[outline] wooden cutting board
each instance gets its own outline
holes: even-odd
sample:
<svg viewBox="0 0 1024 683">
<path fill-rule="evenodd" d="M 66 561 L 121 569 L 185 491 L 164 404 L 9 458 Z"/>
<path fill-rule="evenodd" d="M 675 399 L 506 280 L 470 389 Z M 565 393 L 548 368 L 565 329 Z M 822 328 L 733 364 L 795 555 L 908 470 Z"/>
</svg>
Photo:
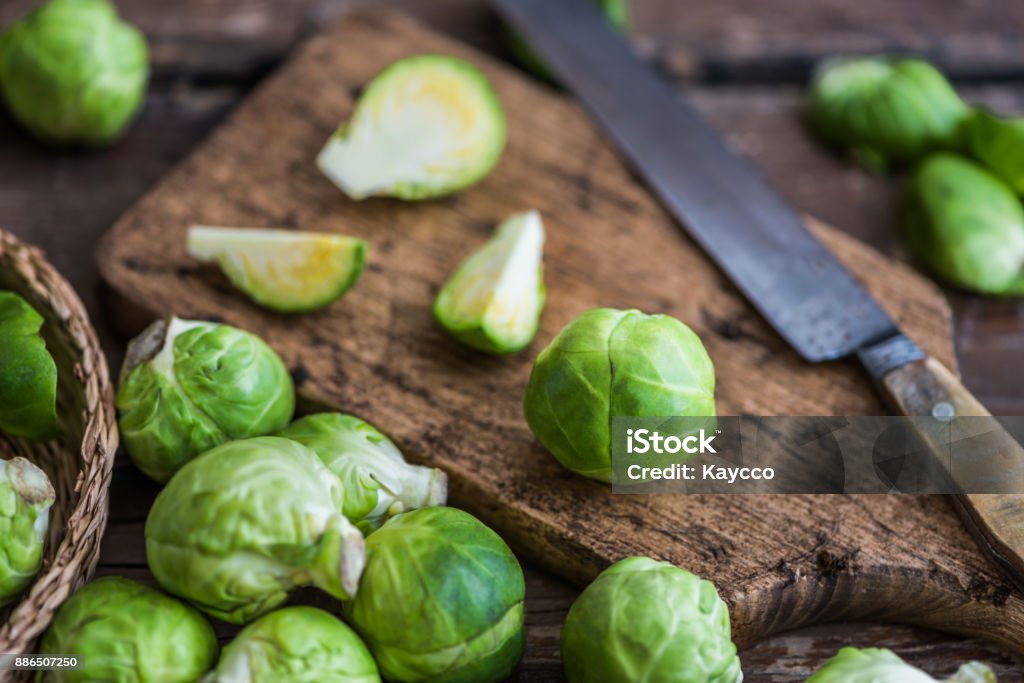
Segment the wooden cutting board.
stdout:
<svg viewBox="0 0 1024 683">
<path fill-rule="evenodd" d="M 852 619 L 892 620 L 994 639 L 1024 651 L 1024 599 L 986 563 L 943 498 L 900 496 L 615 496 L 607 486 L 563 471 L 530 434 L 522 416 L 521 401 L 533 357 L 571 318 L 593 306 L 632 307 L 675 315 L 700 333 L 717 368 L 719 414 L 881 414 L 883 409 L 861 371 L 849 363 L 806 366 L 758 317 L 632 176 L 581 109 L 567 98 L 476 52 L 391 13 L 357 13 L 307 43 L 251 96 L 217 132 L 111 229 L 97 251 L 101 272 L 116 296 L 112 310 L 134 328 L 158 313 L 224 321 L 259 333 L 287 359 L 305 406 L 329 406 L 363 416 L 392 435 L 412 459 L 444 468 L 451 478 L 451 500 L 494 526 L 520 554 L 582 584 L 619 557 L 641 554 L 670 560 L 716 582 L 732 609 L 736 639 L 743 644 L 776 631 L 825 620 Z M 461 55 L 490 74 L 509 112 L 510 142 L 499 167 L 483 183 L 455 197 L 424 203 L 349 200 L 314 167 L 315 155 L 372 75 L 397 58 L 427 52 Z M 235 226 L 284 226 L 361 235 L 371 243 L 370 265 L 357 287 L 341 301 L 318 313 L 292 318 L 261 311 L 232 289 L 219 273 L 191 262 L 184 250 L 185 230 L 193 223 Z M 549 303 L 533 347 L 513 357 L 492 359 L 449 340 L 432 319 L 431 301 L 447 275 L 508 213 L 539 208 L 549 232 L 545 258 Z M 941 361 L 954 365 L 949 310 L 937 290 L 912 272 L 827 227 L 814 226 L 822 238 L 871 289 L 912 337 Z"/>
</svg>

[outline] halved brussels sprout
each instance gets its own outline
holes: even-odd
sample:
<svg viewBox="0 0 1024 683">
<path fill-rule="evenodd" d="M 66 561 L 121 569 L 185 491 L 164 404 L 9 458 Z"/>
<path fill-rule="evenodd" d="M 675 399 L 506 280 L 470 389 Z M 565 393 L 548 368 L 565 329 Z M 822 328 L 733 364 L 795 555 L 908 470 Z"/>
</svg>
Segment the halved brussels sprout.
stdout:
<svg viewBox="0 0 1024 683">
<path fill-rule="evenodd" d="M 867 167 L 883 170 L 894 163 L 911 162 L 932 151 L 958 148 L 961 144 L 960 127 L 969 110 L 943 75 L 924 60 L 896 57 L 845 57 L 826 60 L 814 72 L 810 91 L 809 114 L 811 125 L 824 139 L 849 150 Z"/>
<path fill-rule="evenodd" d="M 294 408 L 294 392 L 292 380 L 281 358 L 255 335 L 227 325 L 173 318 L 157 321 L 130 343 L 121 376 L 121 384 L 117 398 L 121 439 L 134 463 L 152 479 L 164 483 L 183 465 L 199 454 L 229 440 L 270 434 L 284 428 L 291 419 Z"/>
<path fill-rule="evenodd" d="M 965 124 L 965 135 L 970 153 L 997 175 L 1017 193 L 1024 195 L 1024 117 L 1004 118 L 983 110 L 975 110 Z"/>
<path fill-rule="evenodd" d="M 670 564 L 643 557 L 630 557 L 616 563 L 601 573 L 573 604 L 566 619 L 561 636 L 562 661 L 569 683 L 632 683 L 641 679 L 653 683 L 738 683 L 743 679 L 736 647 L 732 642 L 728 609 L 711 583 Z"/>
<path fill-rule="evenodd" d="M 41 139 L 59 143 L 105 144 L 119 137 L 138 111 L 143 100 L 148 76 L 147 46 L 141 33 L 119 19 L 113 5 L 105 0 L 50 0 L 10 27 L 0 39 L 0 88 L 12 114 L 20 123 Z"/>
<path fill-rule="evenodd" d="M 91 683 L 99 681 L 180 683 L 192 683 L 210 669 L 217 657 L 218 643 L 211 624 L 193 608 L 155 589 L 135 581 L 118 577 L 106 577 L 85 585 L 63 603 L 41 642 L 40 655 L 76 655 L 81 663 L 78 669 L 40 671 L 37 683 Z"/>
<path fill-rule="evenodd" d="M 10 603 L 29 586 L 41 567 L 46 536 L 49 525 L 49 512 L 55 500 L 55 492 L 46 474 L 40 469 L 24 458 L 16 457 L 10 460 L 0 460 L 0 606 Z"/>
<path fill-rule="evenodd" d="M 451 335 L 472 347 L 489 353 L 511 353 L 525 348 L 532 340 L 538 328 L 546 297 L 542 262 L 544 231 L 540 216 L 535 210 L 513 215 L 500 225 L 492 239 L 476 251 L 459 266 L 440 291 L 434 305 L 435 317 Z"/>
<path fill-rule="evenodd" d="M 56 409 L 57 375 L 56 365 L 40 333 L 44 320 L 22 297 L 10 291 L 0 291 L 0 404 L 0 429 L 12 435 L 35 440 L 43 440 L 57 436 L 59 431 Z"/>
<path fill-rule="evenodd" d="M 523 617 L 524 577 L 515 557 L 498 535 L 466 512 L 447 507 L 431 507 L 395 516 L 367 538 L 367 566 L 356 598 L 343 604 L 344 614 L 373 652 L 385 680 L 407 683 L 493 683 L 506 678 L 522 656 L 524 645 Z"/>
<path fill-rule="evenodd" d="M 279 312 L 292 313 L 316 310 L 336 301 L 355 285 L 364 269 L 368 247 L 364 240 L 342 235 L 275 229 L 223 228 L 193 225 L 188 231 L 187 250 L 192 257 L 205 262 L 216 262 L 232 284 L 262 306 Z"/>
<path fill-rule="evenodd" d="M 355 594 L 366 559 L 362 534 L 342 515 L 343 495 L 342 485 L 313 452 L 294 441 L 277 437 L 259 437 L 227 443 L 208 451 L 183 467 L 157 497 L 147 520 L 145 530 L 148 565 L 161 586 L 173 594 L 184 597 L 209 614 L 232 623 L 244 623 L 280 605 L 295 586 L 314 585 L 342 600 Z"/>
<path fill-rule="evenodd" d="M 646 315 L 639 311 L 603 308 L 589 310 L 565 327 L 536 360 L 527 389 L 524 406 L 527 422 L 536 436 L 565 468 L 608 483 L 612 478 L 610 424 L 613 416 L 675 416 L 714 417 L 714 368 L 700 339 L 689 327 L 667 315 Z"/>
<path fill-rule="evenodd" d="M 202 683 L 324 683 L 330 681 L 349 683 L 380 683 L 377 666 L 365 645 L 351 629 L 337 618 L 320 609 L 306 606 L 293 606 L 272 612 L 247 625 L 224 650 L 215 670 L 202 679 Z"/>
<path fill-rule="evenodd" d="M 807 679 L 807 683 L 940 683 L 922 671 L 907 664 L 890 650 L 879 648 L 862 648 L 844 647 L 817 672 Z M 996 683 L 996 677 L 988 667 L 978 662 L 971 662 L 962 666 L 952 678 L 946 679 L 944 683 Z"/>
<path fill-rule="evenodd" d="M 987 294 L 1014 295 L 1024 294 L 1024 213 L 1019 200 L 1001 180 L 977 164 L 952 154 L 935 154 L 922 163 L 909 182 L 904 203 L 903 222 L 910 250 L 938 276 L 964 289 Z"/>
<path fill-rule="evenodd" d="M 386 195 L 408 200 L 426 199 L 455 192 L 475 183 L 488 174 L 498 161 L 506 141 L 506 126 L 504 110 L 497 95 L 486 76 L 468 62 L 450 56 L 420 55 L 397 61 L 380 72 L 365 89 L 350 120 L 342 124 L 320 153 L 317 163 L 326 176 L 350 197 L 357 200 L 376 195 Z"/>
<path fill-rule="evenodd" d="M 447 478 L 442 470 L 408 464 L 395 444 L 373 426 L 356 417 L 339 413 L 322 413 L 304 417 L 294 422 L 278 435 L 298 442 L 315 452 L 329 469 L 341 480 L 344 492 L 343 514 L 365 533 L 375 530 L 389 518 L 402 512 L 423 507 L 444 505 L 447 495 Z"/>
</svg>

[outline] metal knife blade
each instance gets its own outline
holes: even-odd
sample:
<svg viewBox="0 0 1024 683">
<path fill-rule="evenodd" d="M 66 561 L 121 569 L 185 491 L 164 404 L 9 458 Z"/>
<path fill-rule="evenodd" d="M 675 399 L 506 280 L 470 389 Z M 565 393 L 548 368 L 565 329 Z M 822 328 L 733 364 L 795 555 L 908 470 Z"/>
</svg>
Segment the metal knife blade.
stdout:
<svg viewBox="0 0 1024 683">
<path fill-rule="evenodd" d="M 522 32 L 561 80 L 583 102 L 636 169 L 698 244 L 709 254 L 782 337 L 809 362 L 836 359 L 898 334 L 897 326 L 864 289 L 820 242 L 808 232 L 800 216 L 742 159 L 736 155 L 691 106 L 655 74 L 608 25 L 592 0 L 493 0 L 511 25 Z"/>
</svg>

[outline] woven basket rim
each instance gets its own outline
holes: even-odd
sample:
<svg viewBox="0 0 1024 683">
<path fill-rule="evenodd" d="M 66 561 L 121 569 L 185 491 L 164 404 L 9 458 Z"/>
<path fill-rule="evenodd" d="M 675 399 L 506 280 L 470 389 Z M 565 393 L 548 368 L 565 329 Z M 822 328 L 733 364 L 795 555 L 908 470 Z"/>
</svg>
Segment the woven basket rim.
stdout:
<svg viewBox="0 0 1024 683">
<path fill-rule="evenodd" d="M 100 543 L 108 518 L 109 492 L 114 457 L 118 444 L 113 392 L 107 365 L 95 331 L 80 299 L 71 286 L 46 259 L 42 250 L 24 243 L 0 228 L 0 267 L 14 273 L 48 308 L 41 312 L 49 322 L 58 321 L 61 334 L 71 343 L 75 362 L 73 382 L 84 392 L 83 426 L 81 442 L 73 456 L 81 466 L 75 486 L 77 500 L 69 515 L 58 547 L 48 549 L 42 570 L 0 627 L 0 653 L 27 653 L 33 651 L 36 643 L 65 599 L 91 577 L 99 557 Z M 69 456 L 71 451 L 60 446 Z"/>
</svg>

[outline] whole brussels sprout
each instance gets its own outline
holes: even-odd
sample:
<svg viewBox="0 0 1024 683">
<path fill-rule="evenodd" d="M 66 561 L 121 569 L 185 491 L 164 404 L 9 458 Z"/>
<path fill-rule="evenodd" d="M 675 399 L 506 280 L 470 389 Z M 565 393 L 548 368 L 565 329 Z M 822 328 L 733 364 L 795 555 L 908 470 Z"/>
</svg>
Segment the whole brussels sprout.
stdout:
<svg viewBox="0 0 1024 683">
<path fill-rule="evenodd" d="M 908 185 L 903 210 L 903 222 L 910 251 L 936 274 L 955 285 L 975 292 L 1006 295 L 1024 294 L 1024 212 L 1018 199 L 1008 187 L 995 176 L 975 163 L 951 154 L 936 154 L 925 160 L 915 172 Z"/>
<path fill-rule="evenodd" d="M 447 478 L 442 470 L 408 464 L 395 444 L 373 426 L 353 416 L 339 413 L 322 413 L 304 417 L 294 422 L 278 435 L 298 442 L 315 452 L 329 469 L 341 480 L 344 492 L 343 514 L 365 533 L 375 530 L 389 518 L 404 511 L 445 504 L 447 495 Z"/>
<path fill-rule="evenodd" d="M 306 606 L 294 606 L 271 612 L 245 627 L 230 644 L 225 647 L 215 670 L 202 679 L 202 683 L 323 683 L 330 681 L 349 683 L 380 683 L 377 666 L 365 645 L 351 629 L 337 618 L 320 609 Z"/>
<path fill-rule="evenodd" d="M 878 648 L 862 648 L 844 647 L 817 672 L 807 679 L 807 683 L 938 683 L 935 679 L 918 669 L 907 664 L 890 650 Z M 946 679 L 945 683 L 996 683 L 996 675 L 986 666 L 977 662 L 972 662 L 962 666 L 954 677 Z"/>
<path fill-rule="evenodd" d="M 12 26 L 0 39 L 0 89 L 14 117 L 31 132 L 43 140 L 59 143 L 105 144 L 119 137 L 133 118 L 142 103 L 148 78 L 148 59 L 146 41 L 136 29 L 120 20 L 113 5 L 106 0 L 50 0 Z"/>
<path fill-rule="evenodd" d="M 489 683 L 504 680 L 520 660 L 524 646 L 524 578 L 519 563 L 499 536 L 468 513 L 449 507 L 429 507 L 396 516 L 367 538 L 367 564 L 358 595 L 342 605 L 345 615 L 375 656 L 383 677 L 388 681 L 446 683 Z"/>
<path fill-rule="evenodd" d="M 44 320 L 23 298 L 12 292 L 0 290 L 0 365 L 0 429 L 12 435 L 35 440 L 42 440 L 56 436 L 59 432 L 56 410 L 57 372 L 55 363 L 40 333 Z"/>
<path fill-rule="evenodd" d="M 965 124 L 965 137 L 970 153 L 1008 184 L 1017 194 L 1024 194 L 1024 118 L 1004 118 L 983 110 L 975 110 Z"/>
<path fill-rule="evenodd" d="M 612 478 L 610 427 L 612 416 L 714 416 L 714 368 L 698 336 L 686 325 L 667 315 L 646 315 L 639 311 L 602 308 L 589 310 L 567 325 L 537 358 L 530 377 L 525 399 L 525 416 L 532 431 L 565 468 L 608 483 Z"/>
<path fill-rule="evenodd" d="M 572 605 L 562 630 L 561 639 L 562 660 L 569 683 L 631 683 L 640 679 L 650 683 L 737 683 L 743 679 L 739 659 L 731 637 L 728 609 L 711 583 L 670 564 L 643 557 L 630 557 L 617 562 L 600 574 Z"/>
<path fill-rule="evenodd" d="M 881 170 L 894 163 L 913 161 L 929 152 L 941 149 L 953 149 L 959 146 L 960 126 L 969 110 L 942 74 L 927 62 L 917 59 L 893 57 L 846 57 L 826 60 L 815 71 L 810 89 L 809 116 L 812 127 L 825 139 L 841 147 L 850 149 L 863 165 Z"/>
<path fill-rule="evenodd" d="M 227 325 L 172 318 L 154 323 L 129 344 L 117 399 L 122 443 L 137 466 L 154 481 L 165 482 L 183 465 L 197 455 L 226 441 L 270 434 L 284 428 L 291 419 L 294 408 L 294 390 L 292 380 L 283 361 L 274 351 L 255 335 Z"/>
<path fill-rule="evenodd" d="M 277 437 L 259 437 L 226 443 L 203 454 L 182 468 L 155 500 L 145 526 L 147 559 L 151 570 L 163 589 L 189 600 L 209 614 L 232 623 L 245 623 L 281 604 L 292 588 L 312 584 L 342 600 L 355 594 L 365 561 L 364 537 L 342 514 L 343 494 L 341 483 L 309 449 L 294 441 Z"/>
<path fill-rule="evenodd" d="M 10 460 L 0 460 L 0 606 L 10 603 L 27 588 L 41 567 L 45 540 L 49 524 L 49 511 L 55 500 L 55 492 L 49 480 L 44 472 L 24 458 L 16 457 Z"/>
<path fill-rule="evenodd" d="M 81 661 L 80 669 L 41 671 L 37 683 L 91 683 L 97 681 L 116 683 L 192 683 L 210 669 L 217 657 L 218 643 L 211 624 L 193 608 L 149 586 L 121 577 L 109 577 L 96 580 L 84 586 L 63 603 L 41 642 L 40 655 L 77 655 Z"/>
</svg>

